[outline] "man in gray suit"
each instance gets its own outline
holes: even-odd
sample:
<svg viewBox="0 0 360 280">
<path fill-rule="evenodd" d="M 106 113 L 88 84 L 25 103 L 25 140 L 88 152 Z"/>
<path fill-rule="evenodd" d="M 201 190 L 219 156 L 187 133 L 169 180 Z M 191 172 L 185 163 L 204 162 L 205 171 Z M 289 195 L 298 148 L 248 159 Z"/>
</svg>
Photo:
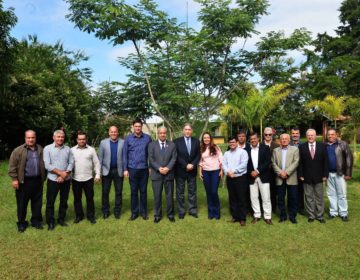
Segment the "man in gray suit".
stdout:
<svg viewBox="0 0 360 280">
<path fill-rule="evenodd" d="M 101 141 L 99 148 L 99 158 L 101 167 L 102 183 L 102 206 L 103 218 L 106 219 L 109 217 L 110 213 L 109 198 L 109 194 L 112 181 L 114 182 L 115 192 L 115 200 L 114 215 L 116 219 L 120 219 L 122 203 L 123 174 L 122 161 L 122 153 L 124 142 L 122 139 L 118 138 L 119 134 L 117 126 L 111 126 L 109 129 L 109 137 Z"/>
<path fill-rule="evenodd" d="M 274 171 L 276 175 L 275 183 L 277 187 L 278 199 L 278 207 L 280 211 L 280 218 L 279 222 L 284 222 L 287 220 L 287 216 L 285 208 L 285 197 L 287 191 L 288 201 L 288 205 L 287 205 L 289 217 L 291 223 L 296 224 L 297 204 L 297 187 L 298 183 L 297 172 L 297 168 L 299 164 L 299 151 L 297 147 L 291 146 L 289 145 L 290 141 L 290 134 L 282 134 L 280 137 L 280 147 L 275 148 L 272 155 L 272 166 Z"/>
<path fill-rule="evenodd" d="M 175 222 L 174 213 L 174 204 L 173 200 L 174 186 L 174 172 L 173 168 L 176 162 L 177 154 L 175 143 L 167 140 L 167 130 L 164 126 L 158 129 L 158 138 L 160 139 L 151 142 L 148 147 L 149 163 L 151 170 L 152 185 L 154 196 L 154 223 L 159 223 L 162 217 L 162 193 L 163 187 L 165 188 L 167 211 L 167 215 L 170 222 Z"/>
</svg>

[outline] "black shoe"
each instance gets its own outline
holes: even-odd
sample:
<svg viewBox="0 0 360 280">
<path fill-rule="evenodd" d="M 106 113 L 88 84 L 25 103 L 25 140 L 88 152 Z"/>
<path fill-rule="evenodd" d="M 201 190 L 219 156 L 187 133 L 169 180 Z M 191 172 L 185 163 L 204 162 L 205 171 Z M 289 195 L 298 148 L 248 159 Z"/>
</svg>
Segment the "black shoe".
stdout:
<svg viewBox="0 0 360 280">
<path fill-rule="evenodd" d="M 103 213 L 103 219 L 105 219 L 109 218 L 110 214 L 108 211 L 107 213 Z"/>
<path fill-rule="evenodd" d="M 133 221 L 137 219 L 139 217 L 135 215 L 131 215 L 131 218 L 130 216 L 129 221 Z"/>
<path fill-rule="evenodd" d="M 279 223 L 282 223 L 286 221 L 288 219 L 284 218 L 280 218 Z"/>
<path fill-rule="evenodd" d="M 345 216 L 341 217 L 341 220 L 344 222 L 348 222 L 349 220 L 348 221 L 348 216 Z"/>
<path fill-rule="evenodd" d="M 77 224 L 84 219 L 81 217 L 76 217 L 74 221 L 75 224 Z"/>
<path fill-rule="evenodd" d="M 189 215 L 195 218 L 198 218 L 198 214 L 196 213 L 192 214 Z"/>
<path fill-rule="evenodd" d="M 310 223 L 314 222 L 314 219 L 310 218 L 308 218 L 308 222 Z"/>
<path fill-rule="evenodd" d="M 20 225 L 18 225 L 18 232 L 21 233 L 25 232 L 26 228 L 27 228 L 26 225 L 22 224 Z"/>
<path fill-rule="evenodd" d="M 293 224 L 297 224 L 297 222 L 296 218 L 290 218 L 290 222 Z"/>
<path fill-rule="evenodd" d="M 94 218 L 90 218 L 88 219 L 91 224 L 96 224 L 96 219 Z"/>
<path fill-rule="evenodd" d="M 143 220 L 148 220 L 149 219 L 148 215 L 142 215 Z"/>
<path fill-rule="evenodd" d="M 159 217 L 155 217 L 154 219 L 154 223 L 159 223 L 161 220 L 161 218 Z"/>
<path fill-rule="evenodd" d="M 59 219 L 58 224 L 63 227 L 67 227 L 69 225 L 62 220 L 60 220 Z"/>
<path fill-rule="evenodd" d="M 51 231 L 55 229 L 55 224 L 53 223 L 49 223 L 48 226 L 48 230 Z"/>
<path fill-rule="evenodd" d="M 325 219 L 321 218 L 323 219 L 318 219 L 319 222 L 324 224 L 325 222 L 326 224 Z"/>
<path fill-rule="evenodd" d="M 116 213 L 114 214 L 115 218 L 116 219 L 120 219 L 121 216 L 120 213 Z"/>
<path fill-rule="evenodd" d="M 333 219 L 337 217 L 336 216 L 329 214 L 329 219 Z"/>
<path fill-rule="evenodd" d="M 175 222 L 175 218 L 174 217 L 170 217 L 168 218 L 170 222 Z"/>
<path fill-rule="evenodd" d="M 39 230 L 43 230 L 44 228 L 42 224 L 40 223 L 38 224 L 36 224 L 32 225 L 32 227 Z"/>
<path fill-rule="evenodd" d="M 185 215 L 183 214 L 180 215 L 179 213 L 179 219 L 184 219 Z"/>
</svg>

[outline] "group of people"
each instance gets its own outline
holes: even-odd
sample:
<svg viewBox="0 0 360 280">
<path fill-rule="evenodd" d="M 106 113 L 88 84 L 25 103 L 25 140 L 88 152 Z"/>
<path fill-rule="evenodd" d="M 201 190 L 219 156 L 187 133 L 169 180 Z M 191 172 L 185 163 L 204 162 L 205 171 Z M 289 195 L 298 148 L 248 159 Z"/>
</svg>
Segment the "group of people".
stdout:
<svg viewBox="0 0 360 280">
<path fill-rule="evenodd" d="M 252 133 L 247 143 L 246 131 L 240 131 L 234 136 L 228 139 L 228 150 L 223 154 L 221 150 L 214 142 L 212 135 L 207 132 L 203 134 L 200 141 L 192 136 L 193 129 L 190 123 L 183 126 L 183 136 L 171 141 L 167 140 L 167 129 L 163 127 L 158 128 L 156 141 L 142 131 L 143 122 L 137 118 L 133 123 L 133 132 L 124 139 L 119 138 L 119 132 L 117 126 L 111 126 L 108 132 L 110 137 L 101 141 L 98 156 L 95 149 L 87 144 L 87 135 L 83 131 L 77 134 L 77 145 L 71 148 L 65 145 L 65 134 L 63 130 L 56 130 L 53 134 L 53 143 L 43 148 L 36 143 L 36 133 L 32 130 L 25 131 L 25 143 L 12 152 L 9 163 L 9 172 L 16 195 L 18 220 L 17 225 L 19 232 L 24 232 L 29 225 L 26 219 L 28 204 L 31 200 L 31 226 L 37 229 L 43 229 L 42 208 L 43 183 L 47 178 L 46 203 L 46 222 L 49 230 L 53 230 L 57 224 L 64 227 L 68 226 L 65 219 L 68 206 L 68 200 L 71 184 L 73 188 L 75 216 L 74 223 L 80 223 L 85 217 L 82 202 L 83 191 L 86 198 L 86 217 L 91 224 L 96 224 L 94 200 L 94 181 L 102 183 L 102 218 L 107 219 L 110 215 L 109 193 L 113 184 L 115 192 L 115 202 L 113 213 L 116 219 L 121 219 L 123 181 L 125 176 L 129 178 L 131 193 L 131 212 L 130 221 L 136 220 L 139 216 L 148 221 L 147 192 L 148 178 L 151 177 L 154 200 L 154 223 L 159 223 L 162 218 L 162 194 L 164 188 L 166 200 L 166 215 L 170 222 L 175 222 L 174 188 L 179 219 L 184 219 L 186 213 L 198 219 L 197 194 L 197 174 L 205 186 L 209 219 L 220 219 L 220 200 L 218 194 L 218 189 L 221 178 L 226 177 L 232 222 L 245 226 L 247 216 L 252 214 L 254 224 L 261 220 L 262 214 L 267 224 L 272 225 L 272 213 L 279 207 L 280 222 L 285 222 L 288 218 L 293 223 L 297 223 L 296 218 L 297 213 L 305 214 L 305 206 L 309 222 L 317 220 L 324 224 L 323 182 L 327 181 L 327 193 L 330 203 L 329 219 L 340 216 L 343 221 L 348 221 L 348 210 L 346 194 L 346 181 L 351 178 L 353 159 L 348 145 L 339 139 L 335 130 L 331 128 L 327 134 L 327 143 L 316 142 L 316 132 L 312 128 L 306 131 L 307 143 L 300 144 L 300 131 L 296 128 L 291 130 L 291 134 L 280 134 L 280 145 L 273 141 L 273 129 L 265 128 L 263 142 L 257 133 Z M 60 200 L 57 221 L 55 217 L 55 202 L 59 192 Z M 288 197 L 287 210 L 285 204 L 286 192 Z M 185 201 L 185 192 L 187 186 L 187 207 Z"/>
</svg>

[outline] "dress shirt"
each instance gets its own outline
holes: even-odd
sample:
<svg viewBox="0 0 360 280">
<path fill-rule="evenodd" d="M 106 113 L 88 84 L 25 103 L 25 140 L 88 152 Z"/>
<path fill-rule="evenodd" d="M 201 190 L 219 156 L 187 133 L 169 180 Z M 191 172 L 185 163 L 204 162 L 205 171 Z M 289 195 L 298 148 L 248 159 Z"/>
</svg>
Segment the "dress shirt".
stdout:
<svg viewBox="0 0 360 280">
<path fill-rule="evenodd" d="M 117 167 L 117 160 L 118 144 L 119 140 L 113 141 L 110 138 L 110 151 L 111 153 L 110 168 L 112 168 L 116 169 Z"/>
<path fill-rule="evenodd" d="M 135 169 L 148 169 L 148 145 L 152 140 L 150 136 L 144 133 L 143 132 L 139 138 L 134 133 L 127 136 L 124 142 L 123 153 L 123 170 L 126 171 L 130 168 Z"/>
<path fill-rule="evenodd" d="M 244 149 L 246 148 L 246 143 L 245 143 L 241 146 L 239 143 L 238 146 L 239 148 Z"/>
<path fill-rule="evenodd" d="M 185 137 L 184 135 L 184 139 L 189 155 L 191 152 L 191 137 Z"/>
<path fill-rule="evenodd" d="M 68 172 L 72 172 L 74 161 L 73 156 L 71 150 L 68 146 L 64 145 L 59 147 L 55 146 L 55 143 L 51 143 L 53 144 L 47 145 L 44 149 L 43 156 L 44 164 L 45 162 L 45 167 L 48 171 L 47 178 L 52 181 L 56 181 L 58 176 L 50 171 L 57 169 Z M 71 179 L 69 175 L 66 179 L 67 180 Z"/>
<path fill-rule="evenodd" d="M 77 145 L 71 148 L 74 159 L 74 168 L 73 179 L 77 181 L 82 182 L 90 180 L 93 176 L 93 169 L 95 172 L 95 177 L 100 179 L 100 163 L 95 150 L 93 147 L 87 145 L 83 148 L 81 148 Z"/>
<path fill-rule="evenodd" d="M 258 171 L 257 170 L 258 166 L 259 150 L 259 144 L 255 147 L 251 146 L 251 157 L 253 165 L 254 170 Z"/>
<path fill-rule="evenodd" d="M 316 152 L 316 141 L 312 142 L 314 143 L 308 143 L 309 151 L 311 151 L 311 145 L 313 145 L 314 153 Z"/>
<path fill-rule="evenodd" d="M 230 150 L 226 151 L 223 157 L 222 165 L 225 175 L 227 175 L 228 171 L 232 171 L 234 172 L 234 176 L 237 177 L 241 176 L 247 173 L 248 154 L 244 149 L 240 148 L 236 148 L 235 150 Z"/>
<path fill-rule="evenodd" d="M 160 148 L 161 151 L 163 147 L 162 144 L 163 142 L 164 144 L 164 148 L 168 147 L 167 146 L 166 143 L 166 139 L 165 141 L 158 140 Z"/>
<path fill-rule="evenodd" d="M 28 147 L 27 148 L 27 152 L 25 168 L 25 177 L 36 177 L 41 175 L 40 172 L 40 165 L 38 152 L 36 146 L 35 147 L 33 150 Z"/>
<path fill-rule="evenodd" d="M 216 147 L 216 151 L 217 151 L 215 155 L 210 155 L 210 151 L 208 146 L 205 151 L 201 154 L 201 158 L 199 164 L 199 166 L 201 166 L 203 170 L 208 171 L 210 171 L 219 170 L 221 167 L 223 156 L 221 151 L 220 148 Z"/>
<path fill-rule="evenodd" d="M 285 171 L 286 169 L 286 157 L 288 149 L 288 147 L 284 148 L 281 149 L 282 155 L 281 161 L 282 165 L 282 171 Z"/>
</svg>

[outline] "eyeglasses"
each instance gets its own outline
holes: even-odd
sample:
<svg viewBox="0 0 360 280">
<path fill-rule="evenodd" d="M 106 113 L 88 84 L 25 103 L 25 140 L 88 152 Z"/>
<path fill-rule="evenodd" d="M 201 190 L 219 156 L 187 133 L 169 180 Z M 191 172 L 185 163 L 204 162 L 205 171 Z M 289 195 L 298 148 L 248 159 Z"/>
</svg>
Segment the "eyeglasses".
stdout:
<svg viewBox="0 0 360 280">
<path fill-rule="evenodd" d="M 266 136 L 272 136 L 272 134 L 263 134 Z"/>
</svg>

